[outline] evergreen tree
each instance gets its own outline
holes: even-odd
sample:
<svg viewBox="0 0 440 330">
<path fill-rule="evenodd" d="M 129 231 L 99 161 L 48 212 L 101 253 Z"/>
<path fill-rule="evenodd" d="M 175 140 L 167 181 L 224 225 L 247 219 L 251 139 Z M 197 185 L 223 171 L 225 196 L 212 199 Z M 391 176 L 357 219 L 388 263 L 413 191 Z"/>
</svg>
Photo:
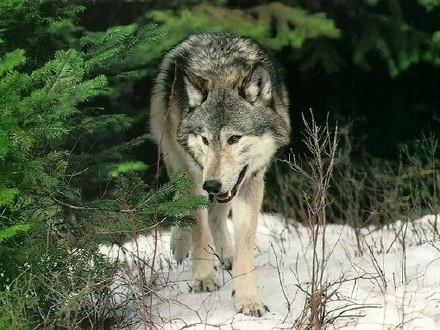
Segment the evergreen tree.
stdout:
<svg viewBox="0 0 440 330">
<path fill-rule="evenodd" d="M 192 183 L 178 173 L 165 186 L 151 188 L 139 177 L 148 166 L 135 158 L 129 151 L 143 143 L 149 137 L 144 134 L 129 140 L 108 138 L 125 132 L 134 123 L 133 112 L 119 104 L 119 114 L 112 110 L 129 93 L 137 80 L 146 74 L 140 54 L 165 32 L 156 26 L 135 24 L 113 27 L 103 32 L 89 32 L 77 25 L 78 16 L 85 8 L 71 1 L 21 0 L 0 2 L 0 49 L 2 53 L 0 60 L 0 308 L 0 328 L 22 329 L 40 327 L 45 328 L 54 327 L 73 328 L 81 321 L 86 328 L 99 328 L 112 315 L 90 313 L 89 296 L 91 292 L 98 297 L 108 296 L 108 287 L 114 265 L 109 265 L 96 255 L 96 244 L 105 241 L 115 241 L 127 238 L 127 233 L 148 233 L 163 217 L 169 225 L 179 220 L 190 223 L 185 211 L 208 205 L 205 198 L 187 198 Z"/>
</svg>

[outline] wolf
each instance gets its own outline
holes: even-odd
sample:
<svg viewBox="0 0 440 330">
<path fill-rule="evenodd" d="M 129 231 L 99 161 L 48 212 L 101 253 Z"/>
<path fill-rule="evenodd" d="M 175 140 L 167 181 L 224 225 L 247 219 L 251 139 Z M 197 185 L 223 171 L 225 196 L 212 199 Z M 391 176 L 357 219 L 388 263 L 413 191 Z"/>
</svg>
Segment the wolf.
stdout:
<svg viewBox="0 0 440 330">
<path fill-rule="evenodd" d="M 214 255 L 219 256 L 225 269 L 232 269 L 235 307 L 238 312 L 259 317 L 269 310 L 257 293 L 253 262 L 253 254 L 257 223 L 264 192 L 264 174 L 277 149 L 289 143 L 290 125 L 288 110 L 288 96 L 283 80 L 269 52 L 261 45 L 251 38 L 225 33 L 206 32 L 190 35 L 164 55 L 151 95 L 150 114 L 151 132 L 160 149 L 168 174 L 178 170 L 182 171 L 194 181 L 193 194 L 210 196 L 213 202 L 211 209 L 199 209 L 191 214 L 196 220 L 196 225 L 190 229 L 176 228 L 172 231 L 172 249 L 174 256 L 179 262 L 191 253 L 194 282 L 191 287 L 194 292 L 212 291 L 219 287 L 214 266 Z M 226 220 L 232 212 L 235 249 L 232 243 Z"/>
</svg>

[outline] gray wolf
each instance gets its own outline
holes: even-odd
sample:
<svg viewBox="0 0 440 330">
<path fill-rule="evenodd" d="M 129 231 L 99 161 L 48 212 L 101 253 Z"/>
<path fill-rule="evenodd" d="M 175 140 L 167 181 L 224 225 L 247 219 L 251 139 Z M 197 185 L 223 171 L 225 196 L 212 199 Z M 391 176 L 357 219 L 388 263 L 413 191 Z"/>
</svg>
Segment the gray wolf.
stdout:
<svg viewBox="0 0 440 330">
<path fill-rule="evenodd" d="M 192 288 L 196 292 L 216 290 L 219 286 L 214 268 L 215 254 L 219 255 L 224 267 L 232 268 L 235 306 L 238 312 L 253 316 L 260 316 L 269 310 L 257 293 L 254 276 L 253 255 L 257 222 L 264 192 L 264 174 L 276 150 L 289 142 L 290 130 L 288 111 L 288 96 L 282 80 L 269 54 L 261 45 L 249 38 L 223 33 L 198 33 L 188 37 L 168 52 L 161 63 L 152 93 L 150 115 L 151 131 L 156 142 L 159 146 L 168 173 L 178 170 L 185 172 L 194 182 L 193 194 L 210 195 L 213 200 L 212 210 L 200 209 L 191 214 L 198 222 L 190 229 L 174 228 L 172 248 L 175 257 L 179 262 L 191 252 L 194 281 Z M 231 209 L 234 228 L 235 249 L 225 223 Z"/>
</svg>

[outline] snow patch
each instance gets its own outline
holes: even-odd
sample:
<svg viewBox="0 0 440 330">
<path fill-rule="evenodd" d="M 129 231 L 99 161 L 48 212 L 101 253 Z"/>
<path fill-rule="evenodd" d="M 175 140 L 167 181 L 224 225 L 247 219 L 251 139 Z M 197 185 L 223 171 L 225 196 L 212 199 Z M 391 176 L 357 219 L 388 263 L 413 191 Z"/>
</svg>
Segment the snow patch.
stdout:
<svg viewBox="0 0 440 330">
<path fill-rule="evenodd" d="M 157 245 L 153 236 L 146 237 L 140 236 L 137 241 L 126 242 L 123 246 L 101 246 L 100 252 L 125 266 L 114 284 L 121 303 L 127 304 L 124 299 L 132 300 L 130 305 L 132 317 L 139 313 L 139 301 L 134 298 L 139 292 L 137 284 L 139 269 L 144 270 L 144 277 L 150 279 L 154 274 L 154 281 L 148 289 L 153 291 L 149 309 L 155 325 L 158 329 L 179 329 L 183 328 L 198 329 L 295 329 L 295 322 L 302 313 L 306 300 L 305 290 L 310 282 L 313 251 L 311 229 L 300 225 L 288 225 L 278 216 L 262 214 L 259 220 L 255 253 L 255 268 L 258 290 L 271 311 L 259 319 L 236 313 L 231 296 L 232 282 L 230 273 L 218 267 L 217 273 L 222 285 L 218 291 L 207 293 L 189 293 L 188 284 L 191 279 L 191 268 L 188 259 L 178 266 L 172 258 L 170 248 L 170 232 L 158 232 Z M 400 221 L 382 228 L 364 228 L 357 232 L 350 227 L 338 225 L 328 225 L 326 229 L 325 249 L 328 260 L 324 279 L 329 286 L 328 316 L 334 320 L 328 328 L 361 330 L 390 329 L 440 329 L 440 242 L 438 216 L 426 216 L 418 220 Z"/>
</svg>

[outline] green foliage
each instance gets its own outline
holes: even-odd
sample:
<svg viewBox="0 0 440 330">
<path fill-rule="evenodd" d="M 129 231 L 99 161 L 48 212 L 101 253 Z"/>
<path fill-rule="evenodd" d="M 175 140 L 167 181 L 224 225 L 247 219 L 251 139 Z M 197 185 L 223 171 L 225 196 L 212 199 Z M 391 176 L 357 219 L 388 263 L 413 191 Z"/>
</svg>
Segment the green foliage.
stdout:
<svg viewBox="0 0 440 330">
<path fill-rule="evenodd" d="M 193 183 L 181 172 L 176 171 L 172 175 L 169 182 L 165 184 L 157 190 L 154 203 L 153 205 L 148 205 L 147 203 L 143 203 L 142 208 L 148 213 L 153 214 L 157 213 L 161 218 L 168 219 L 168 224 L 172 224 L 175 219 L 183 218 L 187 221 L 191 219 L 183 215 L 181 210 L 189 211 L 198 209 L 202 207 L 206 207 L 210 205 L 209 200 L 204 196 L 194 196 L 187 193 L 192 190 Z M 185 221 L 179 221 L 180 225 L 185 225 Z"/>
<path fill-rule="evenodd" d="M 11 191 L 15 191 L 14 195 L 29 202 L 36 197 L 32 194 L 41 188 L 54 189 L 59 180 L 45 171 L 44 164 L 47 160 L 47 149 L 73 132 L 77 127 L 76 122 L 80 113 L 78 105 L 97 95 L 102 94 L 107 83 L 106 78 L 100 75 L 90 79 L 84 79 L 84 61 L 79 53 L 73 49 L 66 51 L 59 51 L 55 54 L 54 59 L 29 74 L 13 70 L 5 71 L 0 78 L 0 87 L 7 96 L 1 100 L 2 111 L 0 115 L 0 158 L 1 170 L 0 189 L 2 200 L 11 200 Z M 17 58 L 5 57 L 3 61 L 5 67 L 14 68 L 18 62 L 23 63 L 24 57 Z"/>
<path fill-rule="evenodd" d="M 35 68 L 42 65 L 52 58 L 55 51 L 62 49 L 67 49 L 66 39 L 72 38 L 72 31 L 66 30 L 65 27 L 68 23 L 71 27 L 78 21 L 78 17 L 85 9 L 80 1 L 58 0 L 60 1 L 40 0 L 33 1 L 25 0 L 8 0 L 0 2 L 0 28 L 2 39 L 6 41 L 0 45 L 0 53 L 4 53 L 14 51 L 17 49 L 25 49 L 28 57 L 33 59 L 26 64 L 27 69 Z"/>
<path fill-rule="evenodd" d="M 164 23 L 170 32 L 170 38 L 160 44 L 166 50 L 190 33 L 201 31 L 225 31 L 243 35 L 248 35 L 277 50 L 287 46 L 298 48 L 302 46 L 306 40 L 319 37 L 328 38 L 339 38 L 340 30 L 335 26 L 333 21 L 323 13 L 312 14 L 303 9 L 291 7 L 280 3 L 274 2 L 245 10 L 233 9 L 209 5 L 200 5 L 177 12 L 169 10 L 156 10 L 151 12 L 149 16 L 155 20 Z"/>
<path fill-rule="evenodd" d="M 22 224 L 20 225 L 14 225 L 4 229 L 0 230 L 0 244 L 4 241 L 10 238 L 11 238 L 19 233 L 28 231 L 30 229 L 30 225 L 28 224 Z M 1 249 L 1 245 L 0 247 Z"/>
<path fill-rule="evenodd" d="M 9 188 L 4 188 L 4 187 L 0 189 L 0 206 L 3 206 L 10 205 L 13 201 L 18 192 L 18 190 L 17 189 Z"/>
<path fill-rule="evenodd" d="M 418 3 L 426 8 L 427 11 L 432 11 L 435 7 L 439 7 L 440 5 L 440 1 L 438 0 L 418 0 Z"/>
<path fill-rule="evenodd" d="M 104 130 L 115 127 L 118 130 L 125 130 L 130 127 L 133 123 L 133 119 L 123 114 L 113 114 L 115 115 L 88 116 L 84 117 L 81 123 L 81 126 L 84 132 L 88 134 L 92 134 L 95 132 L 106 131 Z"/>
<path fill-rule="evenodd" d="M 293 48 L 291 59 L 298 63 L 304 72 L 320 65 L 328 73 L 336 73 L 349 62 L 366 70 L 370 70 L 372 64 L 377 64 L 373 60 L 377 57 L 382 58 L 392 78 L 419 62 L 427 62 L 440 65 L 440 48 L 437 39 L 437 31 L 424 31 L 405 16 L 407 3 L 397 0 L 384 2 L 376 1 L 352 2 L 354 1 L 329 1 L 304 2 L 300 5 L 291 6 L 277 2 L 271 2 L 244 9 L 232 9 L 219 6 L 204 4 L 178 10 L 154 10 L 148 16 L 164 25 L 170 32 L 170 38 L 160 43 L 160 48 L 148 53 L 148 57 L 155 58 L 190 33 L 201 31 L 225 31 L 250 36 L 277 51 L 287 47 Z M 437 0 L 420 0 L 419 4 L 428 11 L 434 11 L 439 5 Z"/>
<path fill-rule="evenodd" d="M 265 37 L 261 41 L 274 49 L 278 50 L 289 45 L 295 48 L 299 48 L 303 46 L 304 42 L 309 39 L 319 38 L 317 37 L 336 39 L 340 37 L 341 31 L 335 26 L 335 22 L 327 17 L 326 13 L 316 13 L 312 14 L 301 8 L 289 7 L 278 2 L 274 2 L 266 5 L 262 5 L 249 10 L 250 17 L 256 17 L 254 24 L 261 25 L 266 27 Z M 274 31 L 268 32 L 271 26 Z"/>
<path fill-rule="evenodd" d="M 70 252 L 60 249 L 56 252 L 41 258 L 38 264 L 28 263 L 24 271 L 12 281 L 8 288 L 0 292 L 0 306 L 2 306 L 2 313 L 0 313 L 0 329 L 55 329 L 59 328 L 68 329 L 103 329 L 110 328 L 117 316 L 119 310 L 112 297 L 110 286 L 118 266 L 116 263 L 110 263 L 99 255 L 78 249 Z M 32 310 L 44 311 L 44 317 L 37 317 L 38 314 L 32 315 Z"/>
<path fill-rule="evenodd" d="M 44 139 L 49 140 L 59 139 L 70 133 L 74 127 L 69 120 L 78 113 L 78 105 L 82 102 L 86 101 L 97 95 L 102 94 L 107 84 L 106 76 L 100 75 L 88 80 L 84 80 L 84 61 L 81 55 L 76 51 L 71 49 L 66 51 L 58 51 L 55 55 L 54 59 L 50 61 L 42 67 L 34 71 L 31 75 L 31 83 L 24 88 L 32 89 L 32 93 L 27 97 L 23 98 L 22 102 L 17 105 L 17 110 L 12 112 L 25 113 L 30 119 L 24 121 L 22 128 L 28 130 L 32 130 L 35 135 L 31 138 L 34 140 Z M 43 86 L 40 88 L 34 88 L 38 86 Z"/>
<path fill-rule="evenodd" d="M 77 25 L 79 15 L 85 8 L 70 1 L 30 0 L 0 2 L 0 50 L 3 54 L 0 60 L 0 188 L 0 329 L 8 325 L 14 329 L 39 328 L 108 328 L 107 321 L 116 322 L 116 316 L 110 312 L 112 298 L 109 289 L 116 266 L 96 256 L 97 245 L 109 236 L 101 233 L 110 233 L 127 238 L 151 231 L 155 223 L 172 224 L 176 221 L 190 222 L 186 212 L 207 205 L 206 198 L 192 198 L 188 195 L 191 185 L 183 176 L 176 176 L 166 185 L 152 189 L 139 176 L 149 167 L 133 155 L 132 150 L 141 146 L 149 137 L 145 133 L 130 139 L 121 139 L 138 119 L 129 101 L 137 81 L 146 75 L 146 59 L 140 55 L 165 32 L 156 26 L 136 24 L 112 27 L 102 32 L 89 32 Z M 96 301 L 102 302 L 101 306 L 95 306 Z"/>
<path fill-rule="evenodd" d="M 109 176 L 115 178 L 120 176 L 125 173 L 132 172 L 139 172 L 145 170 L 146 170 L 147 166 L 142 162 L 139 161 L 135 162 L 132 161 L 128 162 L 119 163 L 115 166 L 112 166 L 112 170 L 110 171 L 109 172 Z"/>
<path fill-rule="evenodd" d="M 418 5 L 410 6 L 404 1 L 393 0 L 385 2 L 373 1 L 367 1 L 365 5 L 349 1 L 333 1 L 331 6 L 338 15 L 335 24 L 345 26 L 340 38 L 341 44 L 332 49 L 341 58 L 345 57 L 344 53 L 349 50 L 351 58 L 346 58 L 365 70 L 370 70 L 371 65 L 377 65 L 376 58 L 382 58 L 389 72 L 390 76 L 395 77 L 414 65 L 423 62 L 431 63 L 436 65 L 440 65 L 440 47 L 432 41 L 436 33 L 427 29 L 420 28 L 423 24 L 418 13 L 414 8 Z M 432 10 L 438 5 L 438 1 L 426 1 L 422 0 L 418 3 L 428 10 Z M 325 5 L 320 1 L 317 10 Z M 348 49 L 344 49 L 340 46 L 348 47 Z"/>
<path fill-rule="evenodd" d="M 390 16 L 386 17 L 381 14 L 372 16 L 368 23 L 366 30 L 359 39 L 353 54 L 353 59 L 355 63 L 367 69 L 369 68 L 367 57 L 371 53 L 376 53 L 384 59 L 391 75 L 395 76 L 406 69 L 413 64 L 417 63 L 429 55 L 422 52 L 426 48 L 430 49 L 427 53 L 434 50 L 427 35 L 421 35 L 420 32 L 411 27 L 404 19 L 401 6 L 398 1 L 389 1 L 389 8 Z"/>
<path fill-rule="evenodd" d="M 118 78 L 127 77 L 129 73 L 132 79 L 135 72 L 120 72 L 120 69 L 128 66 L 135 67 L 140 64 L 144 64 L 145 60 L 140 63 L 137 57 L 141 56 L 142 52 L 151 48 L 151 43 L 157 41 L 160 37 L 164 35 L 165 30 L 154 24 L 140 27 L 138 24 L 129 24 L 131 25 L 111 27 L 106 32 L 86 32 L 84 36 L 80 39 L 81 46 L 87 49 L 87 54 L 88 60 L 85 67 L 95 70 L 118 70 Z"/>
<path fill-rule="evenodd" d="M 95 212 L 94 216 L 88 218 L 93 225 L 95 238 L 99 236 L 99 240 L 103 242 L 123 244 L 134 232 L 147 232 L 159 225 L 165 227 L 178 224 L 182 226 L 191 226 L 195 220 L 189 215 L 192 210 L 208 207 L 211 202 L 204 196 L 194 196 L 188 193 L 193 187 L 193 183 L 181 172 L 177 171 L 171 176 L 169 181 L 153 190 L 142 181 L 131 166 L 125 165 L 124 172 L 119 174 L 115 181 L 115 187 L 112 199 L 103 199 L 91 202 L 82 207 L 85 212 Z M 104 219 L 112 219 L 112 225 L 110 231 Z"/>
<path fill-rule="evenodd" d="M 25 59 L 24 52 L 21 48 L 16 50 L 5 54 L 1 60 L 0 65 L 0 75 L 2 75 L 6 73 L 6 72 L 10 72 L 16 67 L 25 63 Z"/>
</svg>

